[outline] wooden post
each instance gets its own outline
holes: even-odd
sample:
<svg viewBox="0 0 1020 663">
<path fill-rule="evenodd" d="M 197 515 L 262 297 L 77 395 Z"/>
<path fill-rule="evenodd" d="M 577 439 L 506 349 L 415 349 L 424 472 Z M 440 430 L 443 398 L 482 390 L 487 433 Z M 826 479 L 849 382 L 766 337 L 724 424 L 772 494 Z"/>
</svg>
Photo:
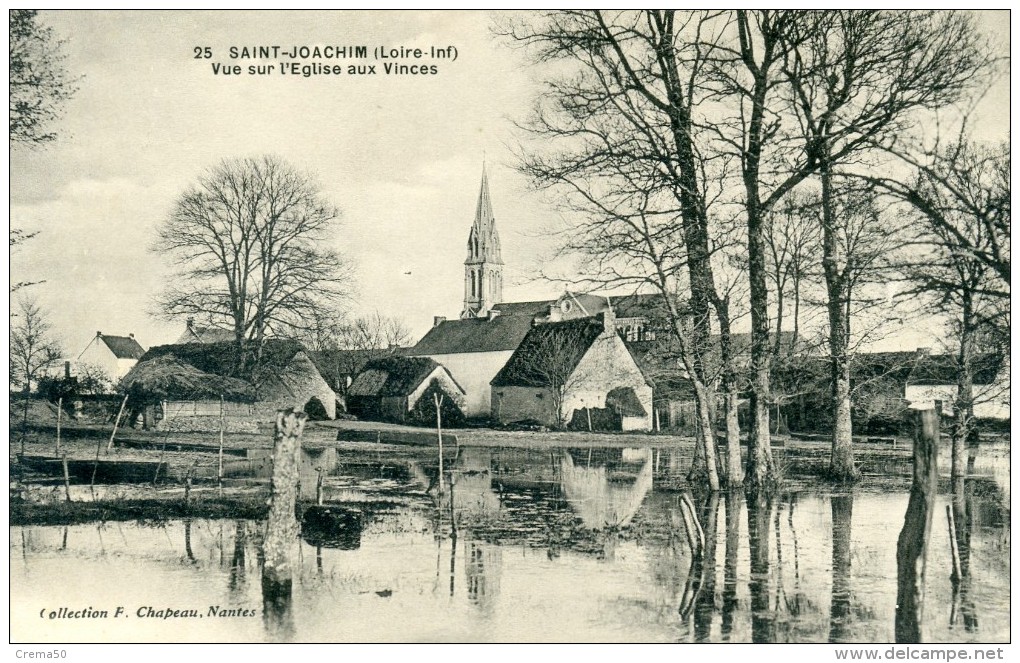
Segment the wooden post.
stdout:
<svg viewBox="0 0 1020 663">
<path fill-rule="evenodd" d="M 956 525 L 953 510 L 951 505 L 946 505 L 946 511 L 950 544 L 950 549 L 953 568 L 952 567 L 951 579 L 954 585 L 958 584 L 962 578 L 961 567 Z"/>
<path fill-rule="evenodd" d="M 56 427 L 56 440 L 55 455 L 59 457 L 61 452 L 60 450 L 61 436 L 62 401 L 62 396 L 58 400 L 57 422 Z"/>
<path fill-rule="evenodd" d="M 903 526 L 898 538 L 897 548 L 898 587 L 895 620 L 895 638 L 897 643 L 918 643 L 923 641 L 922 622 L 927 543 L 929 539 L 938 484 L 937 453 L 940 434 L 938 412 L 929 405 L 926 409 L 915 408 L 915 435 L 913 447 L 913 479 Z"/>
<path fill-rule="evenodd" d="M 298 525 L 295 513 L 299 480 L 299 463 L 300 439 L 307 417 L 301 410 L 295 408 L 291 410 L 280 410 L 276 416 L 270 506 L 263 549 L 264 560 L 262 577 L 263 615 L 266 627 L 276 639 L 288 639 L 293 633 L 292 597 L 293 567 L 292 552 L 298 533 Z"/>
<path fill-rule="evenodd" d="M 218 455 L 218 471 L 217 475 L 219 496 L 222 497 L 223 493 L 223 463 L 224 441 L 225 424 L 224 411 L 224 396 L 221 394 L 220 403 L 220 423 Z"/>
<path fill-rule="evenodd" d="M 72 500 L 69 485 L 69 471 L 66 453 L 62 455 L 62 465 L 64 481 L 65 493 L 66 500 L 69 504 Z"/>
<path fill-rule="evenodd" d="M 317 469 L 316 498 L 316 504 L 320 506 L 323 505 L 324 501 L 323 474 L 323 470 L 321 467 Z"/>
<path fill-rule="evenodd" d="M 593 429 L 591 417 L 590 407 L 586 407 L 585 410 L 586 411 L 588 431 L 589 433 L 593 432 Z"/>
<path fill-rule="evenodd" d="M 436 409 L 436 416 L 439 454 L 439 467 L 438 472 L 439 492 L 441 496 L 445 491 L 444 483 L 443 456 L 443 441 L 441 423 L 441 407 L 443 400 L 443 394 L 434 393 L 433 398 Z"/>
<path fill-rule="evenodd" d="M 106 451 L 109 453 L 112 448 L 115 436 L 120 420 L 125 408 L 128 396 L 126 393 L 122 402 L 116 419 L 114 425 Z"/>
</svg>

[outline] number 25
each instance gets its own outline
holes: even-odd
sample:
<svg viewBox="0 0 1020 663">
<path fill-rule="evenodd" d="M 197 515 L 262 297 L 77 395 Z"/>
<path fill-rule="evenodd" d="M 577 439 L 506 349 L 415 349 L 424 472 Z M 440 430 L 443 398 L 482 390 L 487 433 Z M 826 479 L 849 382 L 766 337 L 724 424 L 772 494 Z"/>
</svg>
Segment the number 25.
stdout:
<svg viewBox="0 0 1020 663">
<path fill-rule="evenodd" d="M 194 59 L 208 59 L 212 57 L 211 47 L 194 47 Z"/>
</svg>

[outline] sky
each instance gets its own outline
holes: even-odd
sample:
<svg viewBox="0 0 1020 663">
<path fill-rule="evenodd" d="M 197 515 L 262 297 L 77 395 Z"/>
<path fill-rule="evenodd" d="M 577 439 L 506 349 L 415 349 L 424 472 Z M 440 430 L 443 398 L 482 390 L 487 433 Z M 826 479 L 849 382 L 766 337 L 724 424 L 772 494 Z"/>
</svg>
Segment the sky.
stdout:
<svg viewBox="0 0 1020 663">
<path fill-rule="evenodd" d="M 172 12 L 44 11 L 39 17 L 66 41 L 66 69 L 82 78 L 57 128 L 59 139 L 42 149 L 10 151 L 11 225 L 40 233 L 11 255 L 12 279 L 47 280 L 27 290 L 48 312 L 69 356 L 76 356 L 96 333 L 135 334 L 144 348 L 170 342 L 182 333 L 184 320 L 160 320 L 151 303 L 171 275 L 170 264 L 149 249 L 176 196 L 222 159 L 272 153 L 311 174 L 342 212 L 333 245 L 354 264 L 356 278 L 351 314 L 379 313 L 400 317 L 418 338 L 428 329 L 434 315 L 457 316 L 463 298 L 463 262 L 485 160 L 504 260 L 505 301 L 555 298 L 563 287 L 534 278 L 552 257 L 556 240 L 543 231 L 562 222 L 554 208 L 513 168 L 514 120 L 523 120 L 541 89 L 538 71 L 491 33 L 492 18 L 488 12 Z M 247 66 L 267 61 L 229 59 L 229 47 L 313 45 L 456 48 L 456 61 L 421 61 L 439 67 L 437 75 L 314 76 L 227 76 L 213 72 L 212 63 Z M 1009 135 L 1007 80 L 982 105 L 983 131 L 993 138 Z M 982 16 L 988 31 L 1008 45 L 1008 12 Z M 890 341 L 908 349 L 924 343 L 915 329 Z M 195 48 L 211 48 L 212 59 L 195 59 Z M 370 60 L 335 60 L 343 64 L 381 65 Z"/>
</svg>

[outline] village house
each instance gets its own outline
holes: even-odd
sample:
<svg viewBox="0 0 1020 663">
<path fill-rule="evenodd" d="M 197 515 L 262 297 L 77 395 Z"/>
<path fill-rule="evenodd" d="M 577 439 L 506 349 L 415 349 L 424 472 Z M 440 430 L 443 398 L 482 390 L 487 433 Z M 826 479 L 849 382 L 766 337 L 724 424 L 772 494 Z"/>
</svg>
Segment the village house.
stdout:
<svg viewBox="0 0 1020 663">
<path fill-rule="evenodd" d="M 175 429 L 205 430 L 218 429 L 221 414 L 242 428 L 250 427 L 251 422 L 270 419 L 277 409 L 296 407 L 304 410 L 314 418 L 335 418 L 337 397 L 300 343 L 290 340 L 270 339 L 265 342 L 258 370 L 238 369 L 233 343 L 192 343 L 158 346 L 150 349 L 121 381 L 121 389 L 128 394 L 131 411 L 136 414 L 143 414 L 146 424 L 173 425 Z"/>
<path fill-rule="evenodd" d="M 98 330 L 95 335 L 75 360 L 75 371 L 79 374 L 96 369 L 105 374 L 109 379 L 116 381 L 124 377 L 146 352 L 136 340 L 133 334 L 126 336 L 119 336 L 104 334 Z"/>
<path fill-rule="evenodd" d="M 465 395 L 464 391 L 446 368 L 428 357 L 414 357 L 392 356 L 370 360 L 354 379 L 347 392 L 348 411 L 362 419 L 391 421 L 399 423 L 412 423 L 433 424 L 435 411 L 434 396 L 442 397 L 441 411 L 445 421 L 458 420 L 463 416 L 458 403 L 462 402 Z M 424 412 L 433 413 L 430 417 L 423 416 Z"/>
<path fill-rule="evenodd" d="M 491 381 L 492 419 L 500 423 L 532 421 L 549 426 L 563 426 L 571 421 L 576 410 L 613 409 L 618 417 L 620 430 L 646 430 L 651 428 L 652 389 L 629 351 L 617 333 L 611 311 L 596 316 L 534 325 L 504 366 Z"/>
</svg>

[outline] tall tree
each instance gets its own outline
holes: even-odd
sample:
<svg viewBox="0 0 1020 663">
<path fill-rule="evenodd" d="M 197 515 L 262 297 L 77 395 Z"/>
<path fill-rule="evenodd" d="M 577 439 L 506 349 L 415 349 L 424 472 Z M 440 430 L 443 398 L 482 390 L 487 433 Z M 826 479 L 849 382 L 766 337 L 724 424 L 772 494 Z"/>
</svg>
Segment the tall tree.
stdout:
<svg viewBox="0 0 1020 663">
<path fill-rule="evenodd" d="M 952 441 L 952 477 L 962 477 L 965 471 L 965 444 L 977 432 L 974 420 L 974 377 L 977 348 L 982 331 L 990 329 L 996 335 L 1008 340 L 1009 320 L 1010 214 L 1009 147 L 1006 143 L 990 146 L 975 144 L 962 134 L 954 144 L 935 151 L 924 164 L 919 164 L 913 181 L 900 182 L 874 177 L 869 178 L 912 206 L 911 220 L 920 220 L 921 230 L 905 261 L 906 277 L 913 283 L 904 294 L 908 296 L 924 295 L 929 310 L 948 315 L 952 322 L 957 350 L 957 393 Z"/>
<path fill-rule="evenodd" d="M 708 211 L 712 173 L 717 167 L 699 151 L 695 113 L 702 94 L 701 73 L 710 55 L 697 36 L 712 19 L 710 12 L 641 11 L 562 11 L 500 28 L 512 41 L 530 46 L 537 61 L 565 65 L 547 79 L 548 88 L 526 128 L 544 145 L 525 156 L 523 169 L 538 185 L 568 192 L 567 203 L 584 217 L 581 230 L 568 243 L 592 259 L 590 264 L 607 285 L 651 285 L 661 295 L 680 358 L 694 388 L 699 423 L 699 451 L 705 462 L 707 483 L 714 489 L 718 487 L 712 414 L 715 396 L 710 377 L 711 319 L 714 311 L 724 335 L 728 339 L 728 312 L 725 300 L 716 292 Z M 739 448 L 731 454 L 739 460 Z"/>
<path fill-rule="evenodd" d="M 52 337 L 52 327 L 44 311 L 33 298 L 23 297 L 18 300 L 17 313 L 11 318 L 10 337 L 10 382 L 12 386 L 20 387 L 27 395 L 37 382 L 43 371 L 58 361 L 62 354 L 59 343 Z"/>
<path fill-rule="evenodd" d="M 828 300 L 831 363 L 833 375 L 834 428 L 829 473 L 836 480 L 848 480 L 858 476 L 853 457 L 850 412 L 848 309 L 845 301 L 848 285 L 840 274 L 838 240 L 841 224 L 835 217 L 834 182 L 837 168 L 873 150 L 876 144 L 892 141 L 919 121 L 919 114 L 954 103 L 977 84 L 989 61 L 973 21 L 968 15 L 954 12 L 829 10 L 802 14 L 781 37 L 786 51 L 782 62 L 784 113 L 790 117 L 789 145 L 797 147 L 788 183 L 794 184 L 816 172 L 821 184 L 823 267 Z M 783 194 L 784 183 L 773 192 Z"/>
<path fill-rule="evenodd" d="M 9 76 L 10 139 L 13 145 L 37 146 L 55 140 L 57 136 L 52 124 L 62 115 L 64 105 L 76 91 L 75 82 L 68 74 L 64 66 L 66 55 L 63 51 L 64 42 L 56 39 L 51 28 L 40 23 L 37 10 L 10 10 L 9 59 Z"/>
<path fill-rule="evenodd" d="M 237 372 L 250 371 L 260 365 L 265 339 L 272 336 L 300 336 L 314 322 L 317 310 L 337 307 L 344 297 L 350 276 L 343 258 L 330 246 L 336 243 L 334 229 L 339 212 L 323 195 L 313 178 L 274 156 L 225 160 L 205 174 L 177 199 L 168 218 L 161 224 L 153 250 L 170 257 L 178 272 L 158 302 L 167 316 L 193 315 L 218 322 L 234 332 Z"/>
</svg>

